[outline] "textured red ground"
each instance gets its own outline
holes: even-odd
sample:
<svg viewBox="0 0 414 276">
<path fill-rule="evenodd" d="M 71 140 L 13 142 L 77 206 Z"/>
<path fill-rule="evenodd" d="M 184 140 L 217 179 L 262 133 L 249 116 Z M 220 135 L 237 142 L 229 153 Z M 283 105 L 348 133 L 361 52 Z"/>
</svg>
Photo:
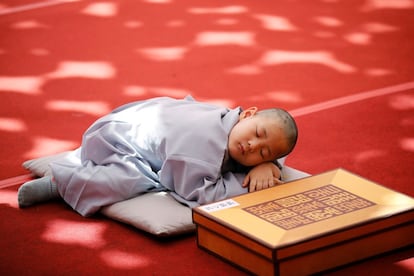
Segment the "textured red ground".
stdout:
<svg viewBox="0 0 414 276">
<path fill-rule="evenodd" d="M 296 114 L 301 133 L 297 148 L 288 160 L 288 164 L 303 171 L 318 173 L 338 167 L 342 167 L 394 189 L 414 196 L 412 184 L 414 153 L 414 41 L 414 0 L 320 1 L 313 0 L 255 1 L 175 1 L 171 0 L 38 2 L 26 1 L 1 1 L 0 10 L 0 180 L 28 173 L 20 166 L 24 160 L 77 147 L 84 129 L 99 116 L 126 102 L 162 95 L 180 97 L 191 94 L 197 99 L 233 106 L 284 107 Z M 1 256 L 0 272 L 15 274 L 131 273 L 154 274 L 238 274 L 237 269 L 196 248 L 194 236 L 166 241 L 159 241 L 125 226 L 102 218 L 83 219 L 61 204 L 53 203 L 22 211 L 16 207 L 16 185 L 0 189 L 0 214 Z M 408 275 L 414 273 L 413 248 L 377 258 L 336 271 L 334 275 L 377 273 L 383 275 Z M 314 110 L 308 106 L 366 92 L 373 97 L 347 102 L 327 110 L 323 104 Z M 374 97 L 370 92 L 386 87 L 391 88 L 388 94 Z M 401 84 L 408 84 L 400 90 L 394 87 Z"/>
</svg>

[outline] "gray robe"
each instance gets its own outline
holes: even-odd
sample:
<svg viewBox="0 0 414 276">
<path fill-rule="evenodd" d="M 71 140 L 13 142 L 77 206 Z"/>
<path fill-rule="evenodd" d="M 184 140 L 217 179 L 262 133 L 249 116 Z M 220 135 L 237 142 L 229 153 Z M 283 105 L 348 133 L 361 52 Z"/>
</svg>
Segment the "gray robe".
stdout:
<svg viewBox="0 0 414 276">
<path fill-rule="evenodd" d="M 51 168 L 60 195 L 71 207 L 83 216 L 88 216 L 98 211 L 101 207 L 148 192 L 165 190 L 170 191 L 175 198 L 191 207 L 234 196 L 248 191 L 240 185 L 246 173 L 223 171 L 223 161 L 226 155 L 229 132 L 238 121 L 240 108 L 229 109 L 187 99 L 179 100 L 163 97 L 127 104 L 96 121 L 84 134 L 81 147 L 77 150 L 80 154 L 78 162 L 52 163 Z"/>
</svg>

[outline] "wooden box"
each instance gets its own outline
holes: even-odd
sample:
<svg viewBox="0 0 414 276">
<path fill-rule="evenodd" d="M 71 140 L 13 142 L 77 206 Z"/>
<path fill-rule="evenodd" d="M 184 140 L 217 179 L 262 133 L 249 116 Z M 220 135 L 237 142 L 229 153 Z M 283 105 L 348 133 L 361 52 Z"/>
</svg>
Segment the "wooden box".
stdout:
<svg viewBox="0 0 414 276">
<path fill-rule="evenodd" d="M 342 169 L 332 171 L 298 180 L 271 188 L 198 207 L 193 209 L 193 220 L 197 227 L 197 242 L 199 247 L 219 256 L 241 268 L 257 275 L 307 275 L 329 269 L 395 249 L 414 244 L 414 199 L 403 194 L 391 190 Z"/>
</svg>

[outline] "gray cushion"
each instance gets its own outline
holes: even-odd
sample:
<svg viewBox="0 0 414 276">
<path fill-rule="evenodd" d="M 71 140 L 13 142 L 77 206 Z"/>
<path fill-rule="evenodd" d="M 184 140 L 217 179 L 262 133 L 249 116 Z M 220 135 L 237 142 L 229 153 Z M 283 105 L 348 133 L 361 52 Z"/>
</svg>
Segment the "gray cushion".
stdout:
<svg viewBox="0 0 414 276">
<path fill-rule="evenodd" d="M 187 233 L 195 230 L 195 226 L 192 221 L 192 213 L 190 208 L 178 202 L 167 192 L 155 192 L 141 195 L 134 198 L 116 203 L 105 207 L 101 209 L 101 213 L 106 216 L 117 221 L 131 225 L 137 228 L 157 236 L 169 236 Z M 79 162 L 78 158 L 75 151 L 64 152 L 23 162 L 23 166 L 37 176 L 51 175 L 49 163 L 54 161 Z M 308 174 L 292 168 L 284 166 L 283 171 L 283 178 L 285 182 L 309 176 Z"/>
</svg>

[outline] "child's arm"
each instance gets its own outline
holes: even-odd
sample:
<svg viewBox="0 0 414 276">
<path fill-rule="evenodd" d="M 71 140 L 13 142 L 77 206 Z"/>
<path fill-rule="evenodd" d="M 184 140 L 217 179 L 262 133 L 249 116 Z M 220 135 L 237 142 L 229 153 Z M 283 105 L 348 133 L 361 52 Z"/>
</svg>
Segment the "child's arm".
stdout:
<svg viewBox="0 0 414 276">
<path fill-rule="evenodd" d="M 242 186 L 249 188 L 249 192 L 257 191 L 271 187 L 276 186 L 274 185 L 284 183 L 280 179 L 281 173 L 280 169 L 272 162 L 267 162 L 258 165 L 252 168 L 249 172 L 244 179 Z"/>
</svg>

